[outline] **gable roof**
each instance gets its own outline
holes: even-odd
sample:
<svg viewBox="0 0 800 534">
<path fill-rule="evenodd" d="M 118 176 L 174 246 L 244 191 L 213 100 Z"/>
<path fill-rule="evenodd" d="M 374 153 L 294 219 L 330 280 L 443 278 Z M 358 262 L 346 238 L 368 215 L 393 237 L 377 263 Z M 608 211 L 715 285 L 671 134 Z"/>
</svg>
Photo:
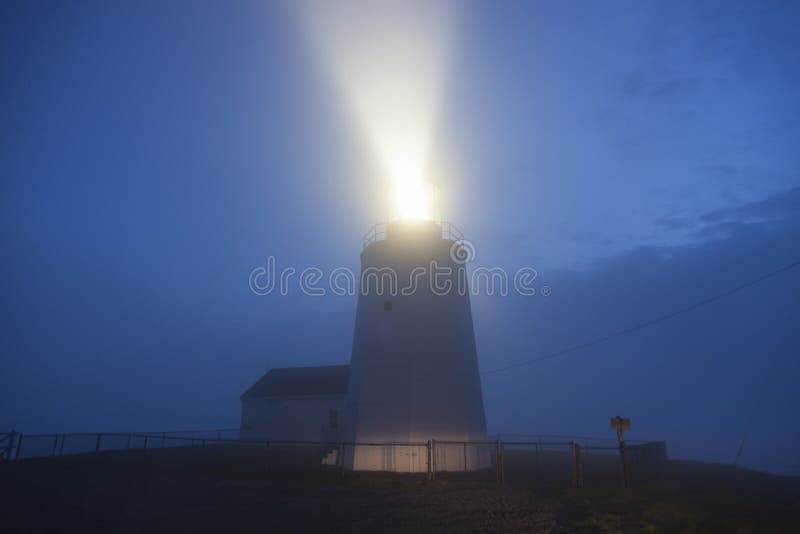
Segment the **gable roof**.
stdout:
<svg viewBox="0 0 800 534">
<path fill-rule="evenodd" d="M 253 398 L 266 398 L 273 397 L 296 396 L 343 395 L 347 393 L 349 372 L 349 365 L 336 365 L 332 366 L 301 367 L 289 368 L 275 368 L 270 370 L 243 394 L 240 399 Z"/>
</svg>

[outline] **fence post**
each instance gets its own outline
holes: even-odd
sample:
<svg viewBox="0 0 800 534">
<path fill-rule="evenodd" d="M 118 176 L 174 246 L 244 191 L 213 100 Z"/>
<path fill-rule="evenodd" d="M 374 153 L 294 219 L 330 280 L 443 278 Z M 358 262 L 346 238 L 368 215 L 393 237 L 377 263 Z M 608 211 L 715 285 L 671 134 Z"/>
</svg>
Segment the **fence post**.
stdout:
<svg viewBox="0 0 800 534">
<path fill-rule="evenodd" d="M 504 461 L 504 445 L 502 441 L 503 440 L 499 440 L 500 448 L 500 477 L 501 485 L 504 485 L 505 478 Z"/>
<path fill-rule="evenodd" d="M 500 476 L 499 471 L 500 467 L 499 440 L 495 440 L 495 463 L 496 479 L 496 483 L 499 484 L 500 478 Z"/>
<path fill-rule="evenodd" d="M 579 488 L 583 487 L 582 467 L 581 462 L 581 448 L 580 444 L 573 442 L 573 483 L 574 487 Z"/>
<path fill-rule="evenodd" d="M 628 477 L 626 457 L 626 448 L 624 440 L 620 440 L 619 445 L 620 458 L 622 471 L 622 480 L 623 488 L 627 489 L 629 484 Z"/>
<path fill-rule="evenodd" d="M 61 442 L 59 450 L 59 456 L 63 456 L 64 447 L 67 434 L 63 433 L 61 437 Z"/>
<path fill-rule="evenodd" d="M 129 449 L 131 449 L 130 448 L 132 437 L 130 433 L 127 436 L 127 444 L 126 448 Z"/>
<path fill-rule="evenodd" d="M 502 444 L 501 440 L 496 440 L 496 476 L 497 482 L 500 486 L 504 484 L 504 476 L 503 453 Z"/>
<path fill-rule="evenodd" d="M 202 448 L 205 448 L 206 444 L 206 440 L 202 438 L 201 443 Z"/>
<path fill-rule="evenodd" d="M 340 468 L 340 474 L 343 478 L 344 477 L 345 473 L 345 449 L 346 445 L 343 441 L 340 445 L 340 456 L 339 460 Z"/>
<path fill-rule="evenodd" d="M 95 452 L 99 452 L 100 450 L 101 444 L 102 434 L 98 433 L 96 441 L 96 448 Z"/>
<path fill-rule="evenodd" d="M 1 453 L 2 457 L 5 461 L 9 461 L 10 457 L 11 449 L 13 448 L 15 439 L 15 432 L 13 429 L 7 436 L 8 441 L 8 445 L 4 448 L 3 448 Z"/>
<path fill-rule="evenodd" d="M 571 467 L 572 475 L 572 486 L 577 488 L 577 476 L 575 460 L 575 442 L 574 440 L 570 442 L 572 458 L 572 463 Z"/>
<path fill-rule="evenodd" d="M 161 438 L 161 448 L 164 448 L 165 445 L 166 433 L 162 433 Z"/>
<path fill-rule="evenodd" d="M 437 463 L 436 444 L 436 440 L 432 438 L 431 443 L 431 452 L 432 474 L 432 480 L 436 480 Z"/>
<path fill-rule="evenodd" d="M 540 475 L 540 460 L 539 462 L 540 454 L 540 443 L 537 442 L 535 445 L 535 477 L 538 479 Z"/>
<path fill-rule="evenodd" d="M 431 451 L 432 445 L 431 440 L 428 440 L 426 445 L 427 457 L 427 462 L 428 480 L 432 480 L 432 456 Z"/>
<path fill-rule="evenodd" d="M 144 435 L 143 445 L 143 449 L 146 453 L 148 441 L 148 436 L 146 435 Z"/>
<path fill-rule="evenodd" d="M 463 445 L 464 461 L 464 471 L 467 472 L 467 444 L 465 441 Z"/>
<path fill-rule="evenodd" d="M 15 457 L 15 461 L 19 460 L 21 451 L 21 447 L 23 442 L 24 434 L 20 432 L 17 442 Z"/>
<path fill-rule="evenodd" d="M 57 447 L 58 445 L 58 434 L 55 434 L 54 437 L 53 448 L 52 446 L 51 456 L 55 456 Z"/>
</svg>

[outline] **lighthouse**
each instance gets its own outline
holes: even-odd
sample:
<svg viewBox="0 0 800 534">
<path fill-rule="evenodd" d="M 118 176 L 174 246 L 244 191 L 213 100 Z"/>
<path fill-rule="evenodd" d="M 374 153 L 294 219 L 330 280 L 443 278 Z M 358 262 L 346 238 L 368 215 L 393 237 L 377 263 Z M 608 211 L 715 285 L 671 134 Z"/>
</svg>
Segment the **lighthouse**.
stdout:
<svg viewBox="0 0 800 534">
<path fill-rule="evenodd" d="M 425 471 L 431 460 L 439 470 L 472 470 L 487 466 L 489 459 L 480 453 L 480 447 L 467 446 L 463 442 L 486 441 L 487 435 L 465 261 L 469 255 L 460 232 L 450 224 L 423 217 L 397 218 L 391 222 L 373 227 L 365 236 L 361 256 L 361 273 L 345 409 L 345 432 L 351 442 L 369 444 L 352 446 L 345 454 L 345 466 L 355 470 L 403 471 Z M 428 457 L 427 440 L 437 441 L 433 460 Z"/>
<path fill-rule="evenodd" d="M 333 462 L 353 470 L 409 472 L 474 470 L 490 466 L 487 438 L 466 265 L 471 256 L 470 245 L 454 226 L 434 216 L 436 195 L 424 193 L 422 188 L 408 187 L 401 193 L 398 214 L 390 222 L 376 225 L 364 236 L 361 257 L 361 273 L 350 365 L 271 369 L 242 394 L 241 438 L 249 440 L 318 442 L 342 444 L 325 456 L 322 463 Z"/>
</svg>

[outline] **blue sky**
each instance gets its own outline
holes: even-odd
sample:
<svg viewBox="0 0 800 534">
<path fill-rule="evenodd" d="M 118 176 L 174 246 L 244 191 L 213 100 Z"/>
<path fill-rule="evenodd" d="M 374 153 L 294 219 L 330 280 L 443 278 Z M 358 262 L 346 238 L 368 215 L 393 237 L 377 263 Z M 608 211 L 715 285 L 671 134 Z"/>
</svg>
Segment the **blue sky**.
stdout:
<svg viewBox="0 0 800 534">
<path fill-rule="evenodd" d="M 273 254 L 281 265 L 357 268 L 361 234 L 382 217 L 377 200 L 384 190 L 315 58 L 297 11 L 287 2 L 4 3 L 0 8 L 0 237 L 3 248 L 0 427 L 29 431 L 118 430 L 238 426 L 238 395 L 269 367 L 347 362 L 356 301 L 353 297 L 254 296 L 247 288 L 248 273 Z M 458 224 L 479 252 L 475 264 L 511 268 L 532 264 L 554 292 L 548 299 L 477 297 L 473 304 L 481 368 L 487 370 L 529 359 L 692 303 L 800 258 L 800 157 L 795 142 L 800 136 L 800 8 L 791 2 L 465 2 L 452 5 L 453 44 L 444 78 L 433 153 L 450 171 L 437 177 L 442 189 L 444 217 Z M 796 270 L 664 324 L 558 359 L 483 378 L 490 432 L 553 432 L 605 435 L 608 415 L 629 414 L 634 420 L 634 437 L 667 439 L 673 455 L 729 462 L 750 427 L 754 428 L 742 457 L 750 463 L 798 464 L 796 424 L 800 302 L 800 274 Z"/>
</svg>

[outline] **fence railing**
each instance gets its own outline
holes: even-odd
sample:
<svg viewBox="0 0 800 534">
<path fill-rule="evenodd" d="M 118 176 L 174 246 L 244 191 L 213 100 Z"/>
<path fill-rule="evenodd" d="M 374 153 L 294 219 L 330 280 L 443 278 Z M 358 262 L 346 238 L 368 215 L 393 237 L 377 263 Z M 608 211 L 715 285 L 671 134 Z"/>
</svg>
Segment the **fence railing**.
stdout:
<svg viewBox="0 0 800 534">
<path fill-rule="evenodd" d="M 658 472 L 658 463 L 666 460 L 666 450 L 662 443 L 639 445 L 586 445 L 573 440 L 535 440 L 451 441 L 433 439 L 423 442 L 373 442 L 244 440 L 238 439 L 238 428 L 203 431 L 140 433 L 101 432 L 94 433 L 19 434 L 14 445 L 14 433 L 10 433 L 10 444 L 4 457 L 19 460 L 23 459 L 130 450 L 147 454 L 154 449 L 184 448 L 213 450 L 219 457 L 239 462 L 251 460 L 269 470 L 311 469 L 338 470 L 342 475 L 351 471 L 370 471 L 416 473 L 431 480 L 450 477 L 469 477 L 482 480 L 493 480 L 501 486 L 507 481 L 547 485 L 583 487 L 584 482 L 630 485 L 632 467 L 639 481 L 647 470 L 650 474 Z M 213 461 L 207 454 L 201 461 Z"/>
<path fill-rule="evenodd" d="M 225 441 L 224 436 L 234 436 L 238 439 L 239 429 L 229 428 L 191 431 L 147 432 L 83 432 L 61 433 L 6 433 L 10 436 L 7 452 L 8 459 L 18 459 L 51 456 L 59 456 L 104 451 L 142 448 L 144 449 L 171 446 L 200 443 L 206 440 Z"/>
</svg>

